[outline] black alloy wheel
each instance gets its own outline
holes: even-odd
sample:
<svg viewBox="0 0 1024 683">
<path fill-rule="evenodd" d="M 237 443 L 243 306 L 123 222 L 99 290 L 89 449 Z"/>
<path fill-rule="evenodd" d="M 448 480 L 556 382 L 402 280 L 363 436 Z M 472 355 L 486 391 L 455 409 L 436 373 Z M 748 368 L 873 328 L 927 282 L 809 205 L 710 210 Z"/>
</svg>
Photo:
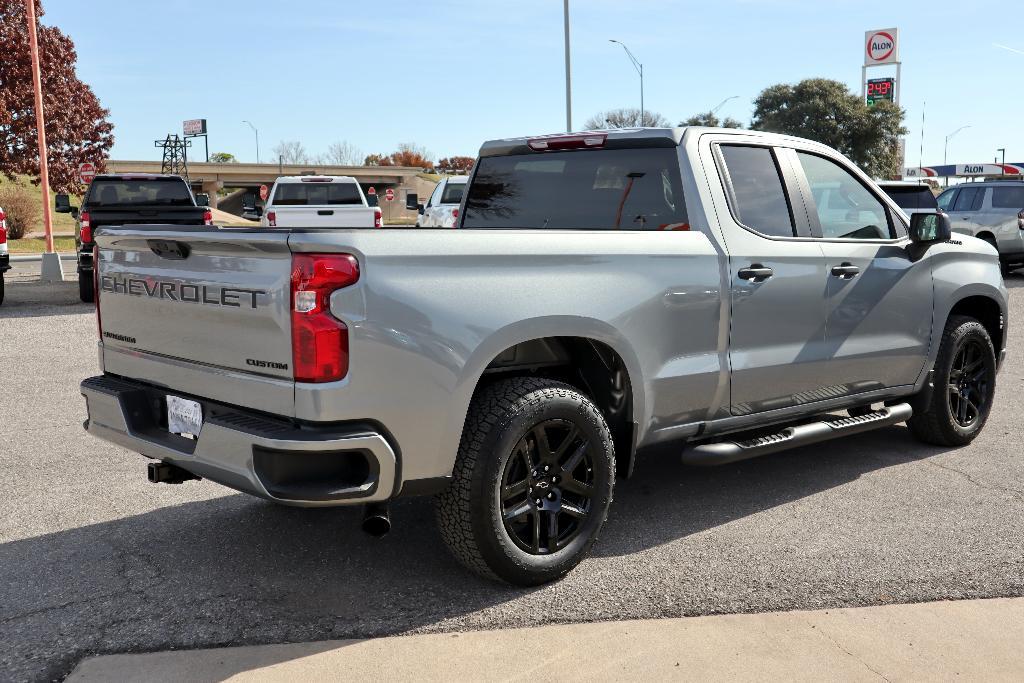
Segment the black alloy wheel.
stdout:
<svg viewBox="0 0 1024 683">
<path fill-rule="evenodd" d="M 956 351 L 949 375 L 947 389 L 947 398 L 950 414 L 959 426 L 966 429 L 972 428 L 982 415 L 986 414 L 990 398 L 989 383 L 991 382 L 990 371 L 985 359 L 989 352 L 977 338 L 966 338 Z"/>
<path fill-rule="evenodd" d="M 504 527 L 512 541 L 522 550 L 534 555 L 545 555 L 564 548 L 577 537 L 590 511 L 593 492 L 593 445 L 585 434 L 569 421 L 550 419 L 535 425 L 514 447 L 512 457 L 507 460 L 501 479 L 500 499 Z"/>
</svg>

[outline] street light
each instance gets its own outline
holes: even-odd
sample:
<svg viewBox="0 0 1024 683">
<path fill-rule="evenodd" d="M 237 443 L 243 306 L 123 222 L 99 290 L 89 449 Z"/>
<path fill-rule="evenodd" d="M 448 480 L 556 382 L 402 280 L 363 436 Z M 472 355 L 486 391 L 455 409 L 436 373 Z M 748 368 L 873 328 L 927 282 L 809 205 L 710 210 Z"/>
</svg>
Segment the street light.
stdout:
<svg viewBox="0 0 1024 683">
<path fill-rule="evenodd" d="M 997 148 L 996 152 L 1000 152 L 1002 156 L 1001 159 L 1001 176 L 1005 175 L 1005 148 Z"/>
<path fill-rule="evenodd" d="M 944 164 L 944 167 L 947 163 L 948 157 L 948 146 L 949 140 L 953 137 L 958 133 L 963 130 L 972 126 L 970 125 L 964 125 L 954 131 L 946 136 L 945 137 L 944 156 L 943 160 Z M 948 187 L 948 174 L 945 178 L 945 186 Z"/>
<path fill-rule="evenodd" d="M 260 163 L 259 150 L 259 143 L 258 130 L 252 123 L 247 120 L 244 120 L 243 123 L 247 124 L 251 128 L 255 134 L 256 144 L 256 159 L 257 163 Z"/>
<path fill-rule="evenodd" d="M 720 108 L 733 99 L 736 99 L 740 96 L 732 96 L 728 97 L 711 110 L 711 114 L 715 114 Z"/>
<path fill-rule="evenodd" d="M 640 126 L 643 127 L 645 120 L 644 98 L 643 77 L 643 66 L 630 51 L 626 45 L 619 41 L 614 39 L 609 39 L 609 42 L 615 43 L 622 46 L 640 77 Z"/>
</svg>

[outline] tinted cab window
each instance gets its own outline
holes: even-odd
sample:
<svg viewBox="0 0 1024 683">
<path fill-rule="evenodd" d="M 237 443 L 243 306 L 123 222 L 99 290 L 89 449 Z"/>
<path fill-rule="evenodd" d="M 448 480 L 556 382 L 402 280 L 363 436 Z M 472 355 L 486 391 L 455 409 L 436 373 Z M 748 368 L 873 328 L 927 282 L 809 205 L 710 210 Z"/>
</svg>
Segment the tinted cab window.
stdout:
<svg viewBox="0 0 1024 683">
<path fill-rule="evenodd" d="M 666 148 L 579 150 L 485 157 L 481 158 L 468 193 L 461 227 L 469 229 L 490 228 L 619 230 L 663 230 L 688 229 L 676 147 Z"/>
<path fill-rule="evenodd" d="M 336 205 L 362 205 L 362 198 L 355 183 L 321 183 L 317 182 L 303 183 L 283 183 L 278 185 L 271 204 L 282 206 L 313 206 Z"/>
<path fill-rule="evenodd" d="M 959 193 L 952 207 L 952 211 L 959 212 L 968 212 L 980 210 L 984 198 L 985 188 L 979 187 L 966 187 L 960 189 Z"/>
<path fill-rule="evenodd" d="M 783 237 L 793 237 L 794 225 L 787 198 L 773 151 L 765 147 L 722 145 L 721 150 L 728 175 L 732 196 L 731 201 L 733 210 L 740 223 L 762 234 Z"/>
<path fill-rule="evenodd" d="M 186 183 L 181 178 L 157 178 L 135 179 L 97 178 L 91 184 L 86 202 L 91 208 L 114 207 L 128 207 L 136 205 L 195 206 L 191 193 Z"/>
<path fill-rule="evenodd" d="M 956 189 L 951 189 L 945 191 L 937 197 L 937 205 L 939 209 L 945 212 L 950 210 L 951 204 L 958 190 Z"/>
<path fill-rule="evenodd" d="M 899 186 L 891 185 L 882 187 L 888 196 L 893 199 L 900 208 L 912 210 L 933 209 L 937 207 L 936 199 L 930 188 L 924 185 L 914 186 Z"/>
</svg>

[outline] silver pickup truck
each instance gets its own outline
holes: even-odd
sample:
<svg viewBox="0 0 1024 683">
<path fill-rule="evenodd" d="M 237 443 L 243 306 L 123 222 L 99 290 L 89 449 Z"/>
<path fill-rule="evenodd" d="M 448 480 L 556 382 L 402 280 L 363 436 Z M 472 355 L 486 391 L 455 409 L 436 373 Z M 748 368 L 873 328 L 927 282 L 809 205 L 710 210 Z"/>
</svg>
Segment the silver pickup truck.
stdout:
<svg viewBox="0 0 1024 683">
<path fill-rule="evenodd" d="M 441 534 L 458 560 L 483 575 L 526 586 L 549 581 L 571 570 L 591 550 L 606 519 L 616 479 L 630 476 L 639 451 L 663 453 L 671 443 L 686 465 L 717 465 L 903 422 L 927 443 L 956 447 L 974 439 L 987 421 L 1006 341 L 1007 299 L 995 250 L 981 240 L 952 234 L 945 213 L 906 215 L 849 161 L 829 147 L 789 136 L 703 128 L 629 130 L 500 140 L 484 143 L 464 196 L 456 230 L 220 229 L 214 226 L 130 226 L 101 228 L 96 256 L 101 375 L 82 381 L 90 433 L 150 457 L 150 481 L 176 483 L 200 477 L 280 503 L 304 506 L 366 505 L 365 530 L 380 534 L 389 528 L 387 500 L 433 493 Z M 814 201 L 825 194 L 842 198 L 840 210 Z"/>
</svg>

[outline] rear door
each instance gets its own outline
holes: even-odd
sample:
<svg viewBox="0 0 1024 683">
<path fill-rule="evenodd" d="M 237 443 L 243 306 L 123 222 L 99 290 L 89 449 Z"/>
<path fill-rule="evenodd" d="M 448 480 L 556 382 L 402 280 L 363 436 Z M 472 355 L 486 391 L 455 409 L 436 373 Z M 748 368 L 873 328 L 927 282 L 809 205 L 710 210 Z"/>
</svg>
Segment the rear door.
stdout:
<svg viewBox="0 0 1024 683">
<path fill-rule="evenodd" d="M 98 297 L 105 371 L 172 387 L 179 391 L 286 414 L 291 413 L 293 397 L 290 305 L 291 256 L 287 233 L 271 231 L 232 231 L 229 235 L 216 229 L 180 229 L 164 231 L 138 227 L 102 230 L 99 236 Z"/>
<path fill-rule="evenodd" d="M 729 209 L 718 213 L 729 251 L 731 307 L 731 325 L 729 351 L 731 371 L 731 411 L 738 415 L 789 407 L 827 398 L 827 358 L 825 354 L 825 260 L 819 244 L 811 237 L 803 205 L 791 182 L 792 170 L 785 151 L 758 144 L 723 144 L 717 146 L 716 155 Z"/>
<path fill-rule="evenodd" d="M 926 361 L 932 325 L 933 296 L 929 259 L 912 260 L 907 251 L 906 228 L 878 191 L 844 162 L 812 151 L 797 149 L 794 155 L 813 231 L 826 258 L 826 275 L 822 283 L 826 291 L 826 348 L 831 389 L 839 396 L 915 383 Z M 820 188 L 829 188 L 829 207 L 822 206 Z"/>
<path fill-rule="evenodd" d="M 1024 256 L 1024 237 L 1018 223 L 1018 214 L 1024 211 L 1024 183 L 1017 185 L 992 185 L 975 220 L 979 233 L 989 232 L 996 238 L 999 252 L 1004 256 L 1013 256 L 1015 261 Z"/>
<path fill-rule="evenodd" d="M 978 229 L 977 219 L 985 197 L 986 187 L 972 187 L 968 185 L 960 188 L 958 193 L 953 201 L 949 211 L 953 231 L 976 236 Z"/>
<path fill-rule="evenodd" d="M 367 207 L 357 184 L 350 182 L 339 182 L 321 178 L 312 177 L 298 182 L 278 182 L 271 201 L 277 227 L 307 227 L 314 228 L 347 227 L 372 228 L 374 224 L 373 210 Z"/>
</svg>

